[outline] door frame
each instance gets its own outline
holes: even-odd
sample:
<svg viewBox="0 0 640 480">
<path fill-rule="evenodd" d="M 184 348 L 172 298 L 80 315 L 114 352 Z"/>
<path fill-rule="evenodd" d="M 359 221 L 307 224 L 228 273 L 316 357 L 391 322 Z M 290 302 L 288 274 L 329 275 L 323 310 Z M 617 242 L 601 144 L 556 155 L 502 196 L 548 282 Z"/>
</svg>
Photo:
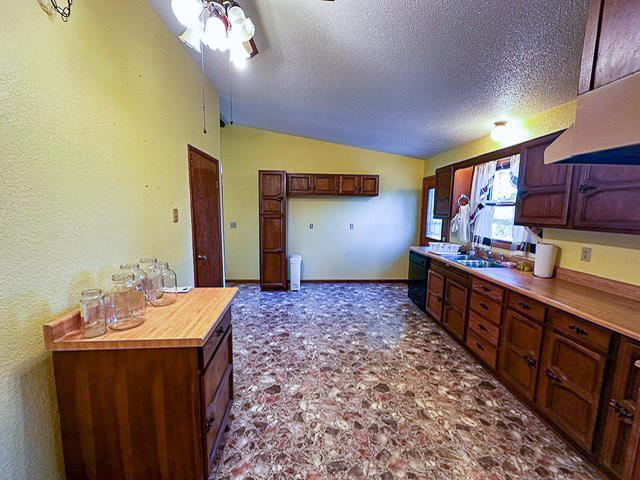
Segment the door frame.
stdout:
<svg viewBox="0 0 640 480">
<path fill-rule="evenodd" d="M 203 157 L 217 165 L 218 173 L 218 215 L 220 228 L 218 232 L 218 237 L 220 248 L 221 270 L 221 276 L 220 283 L 222 287 L 226 287 L 226 273 L 224 241 L 224 221 L 222 203 L 223 199 L 222 194 L 222 166 L 219 160 L 205 152 L 189 144 L 187 146 L 187 152 L 189 183 L 190 213 L 191 217 L 192 255 L 194 278 L 194 287 L 199 287 L 198 282 L 198 266 L 196 248 L 196 239 L 194 226 L 195 224 L 195 217 L 194 200 L 191 189 L 193 178 L 193 165 L 191 153 L 195 153 Z"/>
</svg>

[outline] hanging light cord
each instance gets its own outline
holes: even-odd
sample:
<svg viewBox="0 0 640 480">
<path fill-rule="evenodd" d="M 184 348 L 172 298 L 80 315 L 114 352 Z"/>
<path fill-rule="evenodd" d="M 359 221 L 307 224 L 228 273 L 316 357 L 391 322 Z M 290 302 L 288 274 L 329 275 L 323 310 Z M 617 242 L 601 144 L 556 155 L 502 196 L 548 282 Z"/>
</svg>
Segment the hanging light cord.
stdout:
<svg viewBox="0 0 640 480">
<path fill-rule="evenodd" d="M 51 3 L 54 9 L 61 17 L 64 22 L 67 22 L 69 18 L 71 13 L 71 9 L 73 2 L 73 0 L 67 0 L 68 6 L 66 7 L 60 7 L 57 2 L 56 0 L 51 0 Z"/>
<path fill-rule="evenodd" d="M 230 125 L 233 125 L 233 89 L 232 74 L 233 70 L 231 67 L 231 61 L 229 58 L 228 67 L 229 91 L 230 103 Z"/>
<path fill-rule="evenodd" d="M 202 81 L 202 99 L 203 121 L 203 133 L 207 135 L 206 120 L 206 115 L 205 92 L 205 77 L 204 56 L 204 52 L 205 48 L 202 45 L 201 52 L 201 59 Z"/>
</svg>

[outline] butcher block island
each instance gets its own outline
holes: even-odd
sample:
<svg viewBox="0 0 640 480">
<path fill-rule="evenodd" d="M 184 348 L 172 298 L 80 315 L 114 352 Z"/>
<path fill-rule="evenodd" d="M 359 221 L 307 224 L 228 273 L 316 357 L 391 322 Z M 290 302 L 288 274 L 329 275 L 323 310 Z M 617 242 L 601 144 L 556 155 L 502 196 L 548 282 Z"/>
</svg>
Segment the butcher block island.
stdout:
<svg viewBox="0 0 640 480">
<path fill-rule="evenodd" d="M 67 479 L 207 479 L 212 468 L 213 457 L 225 429 L 233 399 L 232 343 L 231 304 L 237 292 L 237 288 L 201 288 L 179 296 L 176 303 L 166 307 L 148 308 L 143 325 L 127 331 L 110 331 L 99 338 L 83 339 L 80 329 L 80 312 L 74 310 L 43 326 L 46 349 L 52 352 Z"/>
</svg>

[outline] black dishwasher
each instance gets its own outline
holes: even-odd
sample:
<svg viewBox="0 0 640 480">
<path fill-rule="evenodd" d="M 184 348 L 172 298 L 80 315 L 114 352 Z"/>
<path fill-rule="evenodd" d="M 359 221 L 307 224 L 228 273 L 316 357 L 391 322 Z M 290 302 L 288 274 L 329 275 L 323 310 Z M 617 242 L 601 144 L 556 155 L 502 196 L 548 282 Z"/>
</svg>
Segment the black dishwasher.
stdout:
<svg viewBox="0 0 640 480">
<path fill-rule="evenodd" d="M 426 303 L 427 279 L 429 263 L 429 258 L 425 256 L 412 251 L 410 251 L 409 256 L 408 294 L 409 298 L 422 310 L 425 311 Z"/>
</svg>

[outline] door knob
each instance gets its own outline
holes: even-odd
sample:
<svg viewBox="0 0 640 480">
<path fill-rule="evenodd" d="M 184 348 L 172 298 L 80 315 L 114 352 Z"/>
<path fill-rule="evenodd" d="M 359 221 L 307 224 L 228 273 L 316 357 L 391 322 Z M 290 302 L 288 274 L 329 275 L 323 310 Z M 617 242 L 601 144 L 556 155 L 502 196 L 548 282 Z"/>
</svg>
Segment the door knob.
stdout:
<svg viewBox="0 0 640 480">
<path fill-rule="evenodd" d="M 207 256 L 205 255 L 198 255 L 197 258 L 198 260 L 205 261 L 207 260 Z"/>
<path fill-rule="evenodd" d="M 591 190 L 596 189 L 596 186 L 591 185 L 587 184 L 580 184 L 578 188 L 579 193 L 581 193 L 583 194 Z"/>
</svg>

